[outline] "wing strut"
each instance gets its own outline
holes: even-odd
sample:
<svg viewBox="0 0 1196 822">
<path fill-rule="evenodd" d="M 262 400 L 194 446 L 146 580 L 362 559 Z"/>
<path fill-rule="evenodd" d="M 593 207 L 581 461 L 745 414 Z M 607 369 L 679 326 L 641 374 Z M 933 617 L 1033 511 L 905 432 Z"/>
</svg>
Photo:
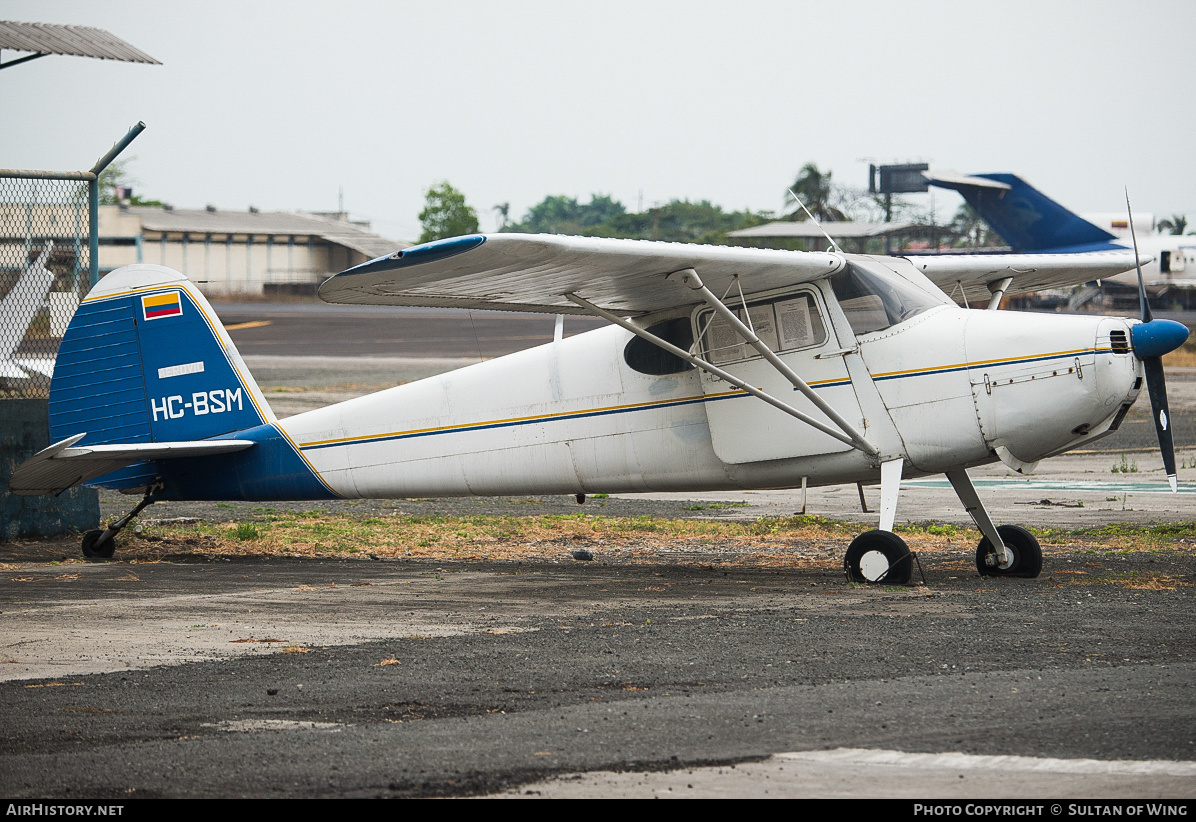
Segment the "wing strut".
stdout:
<svg viewBox="0 0 1196 822">
<path fill-rule="evenodd" d="M 695 270 L 691 268 L 682 270 L 669 275 L 668 279 L 678 282 L 697 292 L 708 305 L 721 317 L 733 326 L 744 340 L 750 344 L 768 362 L 813 404 L 838 426 L 856 448 L 873 456 L 878 456 L 878 450 L 865 439 L 863 435 L 827 403 L 779 357 L 711 291 L 704 285 Z"/>
<path fill-rule="evenodd" d="M 841 442 L 873 456 L 878 454 L 877 450 L 867 443 L 857 444 L 848 436 L 792 407 L 786 403 L 752 386 L 735 376 L 635 325 L 623 318 L 604 309 L 573 293 L 566 293 L 565 298 L 588 311 L 613 323 L 707 372 L 752 395 Z"/>
</svg>

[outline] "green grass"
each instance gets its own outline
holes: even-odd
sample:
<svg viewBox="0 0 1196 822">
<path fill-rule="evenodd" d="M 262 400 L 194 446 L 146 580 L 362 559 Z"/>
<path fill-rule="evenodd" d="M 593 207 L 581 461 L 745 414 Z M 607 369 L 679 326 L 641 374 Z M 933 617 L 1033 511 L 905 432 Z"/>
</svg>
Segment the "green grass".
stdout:
<svg viewBox="0 0 1196 822">
<path fill-rule="evenodd" d="M 257 526 L 252 523 L 241 522 L 237 524 L 229 533 L 232 538 L 240 541 L 259 540 L 262 535 Z"/>
</svg>

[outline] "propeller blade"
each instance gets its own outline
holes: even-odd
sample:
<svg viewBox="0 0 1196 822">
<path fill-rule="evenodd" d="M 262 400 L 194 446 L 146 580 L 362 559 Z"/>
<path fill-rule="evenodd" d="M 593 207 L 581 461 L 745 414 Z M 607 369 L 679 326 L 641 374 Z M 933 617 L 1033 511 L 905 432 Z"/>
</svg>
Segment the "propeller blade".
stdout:
<svg viewBox="0 0 1196 822">
<path fill-rule="evenodd" d="M 1127 186 L 1126 191 L 1127 214 L 1134 248 L 1142 323 L 1130 329 L 1135 354 L 1143 364 L 1156 432 L 1168 480 L 1174 494 L 1178 489 L 1177 475 L 1162 356 L 1183 344 L 1189 333 L 1187 328 L 1179 323 L 1167 320 L 1154 320 L 1146 294 Z"/>
<path fill-rule="evenodd" d="M 1128 187 L 1126 187 L 1127 214 L 1132 238 L 1136 264 L 1141 316 L 1141 321 L 1148 324 L 1153 318 L 1146 293 L 1139 254 L 1128 192 Z"/>
<path fill-rule="evenodd" d="M 1147 357 L 1142 360 L 1145 372 L 1154 423 L 1166 474 L 1172 491 L 1177 492 L 1178 487 L 1172 431 L 1167 398 L 1164 372 L 1161 357 Z"/>
</svg>

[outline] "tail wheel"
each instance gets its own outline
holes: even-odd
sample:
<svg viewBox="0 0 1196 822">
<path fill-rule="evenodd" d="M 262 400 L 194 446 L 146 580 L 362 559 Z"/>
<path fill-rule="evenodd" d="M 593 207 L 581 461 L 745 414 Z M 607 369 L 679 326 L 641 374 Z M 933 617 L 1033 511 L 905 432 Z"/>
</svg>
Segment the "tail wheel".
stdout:
<svg viewBox="0 0 1196 822">
<path fill-rule="evenodd" d="M 888 531 L 874 530 L 859 535 L 852 542 L 847 551 L 844 562 L 845 573 L 852 582 L 908 584 L 912 574 L 912 555 L 906 543 L 898 536 Z"/>
<path fill-rule="evenodd" d="M 115 540 L 111 537 L 100 541 L 106 531 L 97 529 L 86 532 L 83 537 L 81 546 L 84 556 L 90 558 L 112 558 L 115 548 Z"/>
<path fill-rule="evenodd" d="M 999 526 L 997 530 L 1002 540 L 1013 555 L 1013 562 L 1006 568 L 1000 567 L 999 556 L 995 547 L 987 537 L 982 538 L 978 546 L 976 556 L 977 570 L 981 576 L 1003 576 L 1025 578 L 1036 578 L 1042 570 L 1042 557 L 1041 548 L 1036 538 L 1024 528 L 1014 525 Z"/>
</svg>

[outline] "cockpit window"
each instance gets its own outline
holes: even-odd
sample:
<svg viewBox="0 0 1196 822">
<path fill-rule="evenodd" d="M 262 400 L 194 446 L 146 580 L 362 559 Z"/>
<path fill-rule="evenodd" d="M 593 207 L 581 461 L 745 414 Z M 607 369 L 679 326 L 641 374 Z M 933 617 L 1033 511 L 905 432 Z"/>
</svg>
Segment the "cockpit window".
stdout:
<svg viewBox="0 0 1196 822">
<path fill-rule="evenodd" d="M 854 334 L 858 336 L 885 329 L 940 304 L 923 290 L 904 280 L 898 275 L 881 267 L 852 261 L 844 270 L 830 278 L 832 289 L 852 328 Z"/>
</svg>

